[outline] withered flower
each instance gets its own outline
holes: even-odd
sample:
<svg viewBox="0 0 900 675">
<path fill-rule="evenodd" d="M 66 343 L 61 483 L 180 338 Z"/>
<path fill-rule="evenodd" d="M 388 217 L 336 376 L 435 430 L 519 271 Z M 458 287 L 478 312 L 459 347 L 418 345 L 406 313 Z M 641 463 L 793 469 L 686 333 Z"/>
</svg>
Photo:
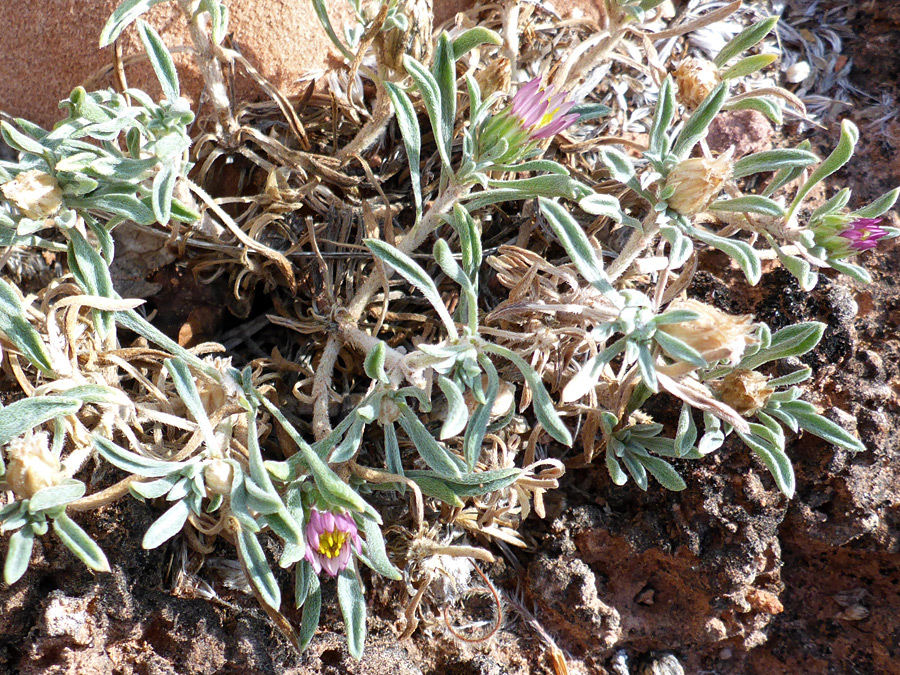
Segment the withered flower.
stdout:
<svg viewBox="0 0 900 675">
<path fill-rule="evenodd" d="M 720 192 L 724 184 L 732 175 L 733 163 L 733 147 L 717 158 L 711 159 L 701 157 L 684 160 L 669 173 L 666 183 L 666 187 L 674 190 L 668 201 L 669 206 L 682 215 L 691 216 L 703 211 L 713 202 Z"/>
<path fill-rule="evenodd" d="M 669 310 L 686 310 L 694 312 L 700 316 L 695 320 L 658 326 L 660 330 L 684 342 L 701 354 L 706 361 L 711 364 L 725 359 L 731 364 L 737 364 L 748 346 L 756 344 L 757 340 L 753 335 L 753 317 L 749 315 L 732 315 L 697 300 L 689 299 L 672 303 Z"/>
<path fill-rule="evenodd" d="M 722 81 L 718 69 L 714 63 L 702 58 L 689 57 L 684 59 L 674 71 L 675 80 L 678 88 L 678 100 L 687 107 L 695 110 L 702 102 Z"/>
<path fill-rule="evenodd" d="M 49 449 L 48 434 L 44 432 L 38 432 L 17 438 L 10 442 L 6 450 L 8 460 L 6 482 L 17 498 L 24 500 L 29 499 L 41 490 L 59 484 L 64 477 L 60 462 Z"/>
<path fill-rule="evenodd" d="M 0 190 L 6 199 L 16 206 L 25 217 L 34 220 L 51 217 L 62 207 L 62 192 L 56 178 L 40 170 L 34 169 L 20 173 L 12 180 L 0 186 Z"/>
<path fill-rule="evenodd" d="M 775 390 L 767 386 L 769 381 L 766 376 L 755 371 L 744 369 L 736 369 L 724 377 L 720 383 L 713 385 L 719 399 L 743 416 L 748 417 L 752 415 L 764 406 Z"/>
</svg>

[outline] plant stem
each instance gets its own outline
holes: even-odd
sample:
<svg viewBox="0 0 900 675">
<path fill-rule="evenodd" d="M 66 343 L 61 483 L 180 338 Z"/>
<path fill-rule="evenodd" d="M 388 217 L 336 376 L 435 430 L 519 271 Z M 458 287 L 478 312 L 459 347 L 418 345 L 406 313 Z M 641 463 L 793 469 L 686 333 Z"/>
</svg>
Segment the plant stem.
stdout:
<svg viewBox="0 0 900 675">
<path fill-rule="evenodd" d="M 635 230 L 619 254 L 606 270 L 610 283 L 620 277 L 652 242 L 660 228 L 656 221 L 657 212 L 651 210 L 643 223 L 642 230 Z"/>
</svg>

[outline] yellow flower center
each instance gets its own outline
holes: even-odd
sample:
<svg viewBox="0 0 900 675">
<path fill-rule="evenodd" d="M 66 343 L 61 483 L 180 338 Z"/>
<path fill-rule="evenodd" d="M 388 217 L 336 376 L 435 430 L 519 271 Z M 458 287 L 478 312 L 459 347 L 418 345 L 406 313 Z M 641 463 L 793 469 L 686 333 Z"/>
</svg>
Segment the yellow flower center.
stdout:
<svg viewBox="0 0 900 675">
<path fill-rule="evenodd" d="M 340 554 L 347 537 L 347 533 L 339 530 L 322 532 L 319 537 L 319 553 L 329 558 L 335 558 Z"/>
</svg>

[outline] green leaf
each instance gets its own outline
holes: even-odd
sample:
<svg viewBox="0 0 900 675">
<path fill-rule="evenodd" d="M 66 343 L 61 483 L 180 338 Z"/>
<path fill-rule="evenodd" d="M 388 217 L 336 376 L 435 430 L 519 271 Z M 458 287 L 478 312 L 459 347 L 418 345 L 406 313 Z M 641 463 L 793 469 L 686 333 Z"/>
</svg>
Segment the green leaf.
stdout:
<svg viewBox="0 0 900 675">
<path fill-rule="evenodd" d="M 177 72 L 170 53 L 159 34 L 145 21 L 138 19 L 137 24 L 138 33 L 146 51 L 150 62 L 160 84 L 165 99 L 174 103 L 180 96 L 180 90 Z"/>
<path fill-rule="evenodd" d="M 181 475 L 177 473 L 173 474 L 169 474 L 156 480 L 146 482 L 134 481 L 129 484 L 129 492 L 138 499 L 153 499 L 158 498 L 168 493 L 181 479 Z"/>
<path fill-rule="evenodd" d="M 763 53 L 750 56 L 742 59 L 719 75 L 723 80 L 741 78 L 766 67 L 778 59 L 778 55 L 769 53 Z"/>
<path fill-rule="evenodd" d="M 67 200 L 67 205 L 72 208 L 95 210 L 110 214 L 124 217 L 142 225 L 149 225 L 155 222 L 156 218 L 152 210 L 140 200 L 129 194 L 107 194 Z"/>
<path fill-rule="evenodd" d="M 473 49 L 484 44 L 491 44 L 497 46 L 502 45 L 502 37 L 496 32 L 480 26 L 466 30 L 452 42 L 452 50 L 453 60 L 457 60 Z"/>
<path fill-rule="evenodd" d="M 790 461 L 784 451 L 767 442 L 761 438 L 752 434 L 745 434 L 737 430 L 736 433 L 741 439 L 759 457 L 770 472 L 780 490 L 789 498 L 793 497 L 795 489 L 795 475 Z"/>
<path fill-rule="evenodd" d="M 415 446 L 417 451 L 427 465 L 443 476 L 450 478 L 456 478 L 460 476 L 461 462 L 434 439 L 422 423 L 405 402 L 395 401 L 402 415 L 397 420 Z"/>
<path fill-rule="evenodd" d="M 62 506 L 78 499 L 84 495 L 86 489 L 83 482 L 71 479 L 67 479 L 59 484 L 44 488 L 35 493 L 28 501 L 28 510 L 32 514 Z"/>
<path fill-rule="evenodd" d="M 661 330 L 655 331 L 654 338 L 653 338 L 666 354 L 675 359 L 698 367 L 706 367 L 708 364 L 699 352 L 681 340 Z"/>
<path fill-rule="evenodd" d="M 120 35 L 123 30 L 153 6 L 166 0 L 124 0 L 111 15 L 100 34 L 99 48 L 109 46 Z"/>
<path fill-rule="evenodd" d="M 82 401 L 64 396 L 43 396 L 22 399 L 0 409 L 0 446 L 36 427 L 52 419 L 63 416 L 73 414 L 81 408 Z"/>
<path fill-rule="evenodd" d="M 872 277 L 865 268 L 848 262 L 844 260 L 837 260 L 829 259 L 828 262 L 832 268 L 848 276 L 861 283 L 872 283 Z"/>
<path fill-rule="evenodd" d="M 433 252 L 434 257 L 443 272 L 461 286 L 462 295 L 465 299 L 468 326 L 475 333 L 478 327 L 478 320 L 477 295 L 473 284 L 469 278 L 453 257 L 449 247 L 445 240 L 439 238 L 434 245 Z"/>
<path fill-rule="evenodd" d="M 707 133 L 708 128 L 713 119 L 723 106 L 728 94 L 727 84 L 722 82 L 705 98 L 686 122 L 684 126 L 672 148 L 672 152 L 680 161 L 688 156 L 693 148 Z"/>
<path fill-rule="evenodd" d="M 178 178 L 178 173 L 169 166 L 162 166 L 156 175 L 153 182 L 151 196 L 151 203 L 154 215 L 158 223 L 162 225 L 168 225 L 171 215 L 171 209 L 174 190 L 175 185 Z"/>
<path fill-rule="evenodd" d="M 693 229 L 692 234 L 698 239 L 725 253 L 737 263 L 752 286 L 759 282 L 761 275 L 761 261 L 756 251 L 748 243 L 738 240 L 726 239 L 699 229 Z"/>
<path fill-rule="evenodd" d="M 422 199 L 420 166 L 421 134 L 417 117 L 410 99 L 402 89 L 392 82 L 383 82 L 392 103 L 395 113 L 407 156 L 410 172 L 410 177 L 416 209 L 416 222 L 420 219 L 422 211 Z"/>
<path fill-rule="evenodd" d="M 455 479 L 448 479 L 435 472 L 426 470 L 411 470 L 407 472 L 408 477 L 417 483 L 424 494 L 440 499 L 451 505 L 462 507 L 463 503 L 460 498 L 481 496 L 491 492 L 504 489 L 516 481 L 521 476 L 522 470 L 511 466 L 511 468 L 465 474 Z"/>
<path fill-rule="evenodd" d="M 649 143 L 648 154 L 660 159 L 669 152 L 670 142 L 667 132 L 674 116 L 676 103 L 674 87 L 671 75 L 667 75 L 661 86 L 649 134 Z"/>
<path fill-rule="evenodd" d="M 622 456 L 622 460 L 635 482 L 641 490 L 646 491 L 648 487 L 648 480 L 646 468 L 633 453 L 627 452 Z"/>
<path fill-rule="evenodd" d="M 627 476 L 619 464 L 612 449 L 608 445 L 606 456 L 606 465 L 611 478 L 616 485 L 621 486 L 627 482 Z"/>
<path fill-rule="evenodd" d="M 411 284 L 417 288 L 433 306 L 444 324 L 447 331 L 451 338 L 458 338 L 458 331 L 443 301 L 435 284 L 422 267 L 406 254 L 385 242 L 373 239 L 364 239 L 363 243 L 380 259 L 392 267 Z"/>
<path fill-rule="evenodd" d="M 600 160 L 610 173 L 610 177 L 623 184 L 627 184 L 635 175 L 635 170 L 632 160 L 622 152 L 614 148 L 608 147 L 601 147 L 598 151 Z M 618 200 L 616 202 L 618 206 Z"/>
<path fill-rule="evenodd" d="M 383 427 L 385 442 L 386 468 L 391 473 L 401 476 L 405 475 L 396 432 L 392 423 L 388 423 Z M 399 488 L 402 495 L 405 491 L 405 486 L 400 483 Z"/>
<path fill-rule="evenodd" d="M 315 577 L 317 579 L 312 567 L 306 560 L 300 559 L 297 563 L 295 569 L 295 607 L 298 609 L 304 605 L 309 594 L 311 583 L 311 579 Z"/>
<path fill-rule="evenodd" d="M 67 548 L 71 551 L 91 569 L 100 572 L 109 572 L 110 568 L 106 556 L 100 548 L 81 527 L 69 518 L 67 514 L 63 513 L 53 519 L 53 530 Z"/>
<path fill-rule="evenodd" d="M 617 222 L 621 222 L 624 220 L 621 206 L 618 200 L 611 195 L 595 194 L 597 193 L 586 196 L 578 201 L 579 205 L 581 209 L 590 214 L 607 217 Z"/>
<path fill-rule="evenodd" d="M 14 128 L 12 125 L 5 121 L 0 121 L 0 135 L 5 143 L 15 150 L 40 156 L 45 156 L 50 154 L 51 150 L 40 142 Z"/>
<path fill-rule="evenodd" d="M 772 16 L 755 23 L 737 35 L 728 42 L 719 53 L 714 60 L 715 65 L 720 68 L 731 59 L 758 43 L 770 33 L 778 22 L 778 16 Z"/>
<path fill-rule="evenodd" d="M 851 213 L 850 216 L 857 219 L 862 218 L 876 218 L 882 215 L 892 208 L 897 201 L 900 194 L 900 186 L 886 193 L 866 206 Z"/>
<path fill-rule="evenodd" d="M 732 177 L 736 179 L 757 173 L 780 170 L 785 168 L 806 167 L 819 160 L 814 153 L 799 149 L 782 148 L 773 150 L 759 152 L 743 157 L 734 164 Z"/>
<path fill-rule="evenodd" d="M 655 361 L 651 350 L 647 344 L 639 344 L 637 347 L 637 365 L 643 382 L 652 392 L 658 392 L 658 381 L 655 368 Z M 636 343 L 626 343 L 626 347 L 630 344 Z"/>
<path fill-rule="evenodd" d="M 842 121 L 840 139 L 835 149 L 809 177 L 806 182 L 798 191 L 788 211 L 788 220 L 790 220 L 805 198 L 816 185 L 827 177 L 834 173 L 847 163 L 852 156 L 859 134 L 857 127 L 850 121 L 846 119 Z"/>
<path fill-rule="evenodd" d="M 679 418 L 675 439 L 675 448 L 676 454 L 680 457 L 684 457 L 692 448 L 697 439 L 697 428 L 694 422 L 691 407 L 684 402 Z"/>
<path fill-rule="evenodd" d="M 383 535 L 380 526 L 369 518 L 362 517 L 362 527 L 365 538 L 364 551 L 367 565 L 383 576 L 399 581 L 403 577 L 400 571 L 388 558 Z"/>
<path fill-rule="evenodd" d="M 335 505 L 352 511 L 369 513 L 380 523 L 380 515 L 369 505 L 329 467 L 322 460 L 311 448 L 276 406 L 263 396 L 258 399 L 275 418 L 297 446 L 301 455 L 303 462 L 310 472 L 321 494 Z"/>
<path fill-rule="evenodd" d="M 440 135 L 449 155 L 452 144 L 456 112 L 456 72 L 453 45 L 450 41 L 449 35 L 444 30 L 439 37 L 434 57 L 433 73 L 440 95 L 441 118 Z"/>
<path fill-rule="evenodd" d="M 769 196 L 782 187 L 793 181 L 803 173 L 803 168 L 797 167 L 779 170 L 766 186 L 761 194 L 764 196 Z M 811 150 L 811 144 L 807 139 L 798 145 L 796 149 L 807 150 Z"/>
<path fill-rule="evenodd" d="M 26 524 L 25 526 L 14 532 L 10 538 L 4 566 L 4 580 L 7 585 L 12 585 L 22 577 L 28 567 L 33 549 L 34 533 L 30 524 Z"/>
<path fill-rule="evenodd" d="M 281 596 L 280 589 L 266 559 L 265 554 L 255 534 L 240 527 L 237 532 L 237 549 L 250 581 L 259 593 L 263 601 L 272 608 L 278 610 L 281 604 Z"/>
<path fill-rule="evenodd" d="M 228 23 L 228 7 L 218 0 L 201 0 L 195 13 L 195 16 L 201 12 L 205 11 L 210 14 L 211 31 L 213 42 L 220 45 L 226 34 Z"/>
<path fill-rule="evenodd" d="M 510 360 L 520 371 L 531 389 L 533 408 L 536 416 L 546 431 L 557 441 L 567 446 L 572 446 L 572 436 L 560 418 L 540 377 L 534 369 L 520 356 L 511 350 L 494 344 L 484 344 L 484 350 Z"/>
<path fill-rule="evenodd" d="M 749 195 L 732 199 L 715 201 L 708 208 L 713 211 L 720 211 L 746 213 L 755 213 L 775 217 L 781 217 L 785 215 L 784 209 L 774 201 L 765 197 L 754 195 Z"/>
<path fill-rule="evenodd" d="M 745 110 L 754 110 L 764 115 L 775 124 L 779 125 L 783 124 L 783 114 L 780 106 L 766 98 L 760 97 L 749 97 L 738 101 L 726 103 L 723 107 L 724 110 L 732 111 Z"/>
<path fill-rule="evenodd" d="M 589 102 L 583 102 L 577 104 L 570 109 L 570 114 L 575 114 L 579 115 L 577 122 L 581 123 L 606 116 L 613 110 L 610 107 L 602 104 Z"/>
<path fill-rule="evenodd" d="M 476 406 L 465 434 L 463 445 L 467 468 L 469 472 L 473 471 L 481 455 L 484 438 L 487 432 L 491 414 L 499 388 L 499 378 L 495 367 L 486 355 L 481 354 L 478 358 L 479 363 L 487 376 L 488 384 L 487 389 L 484 393 L 484 401 Z"/>
<path fill-rule="evenodd" d="M 94 445 L 102 457 L 115 466 L 129 473 L 151 478 L 155 478 L 174 474 L 189 466 L 190 462 L 170 462 L 144 457 L 121 447 L 109 440 L 97 434 L 93 434 Z"/>
<path fill-rule="evenodd" d="M 338 598 L 345 624 L 346 636 L 348 651 L 354 659 L 360 660 L 364 651 L 366 631 L 366 604 L 362 586 L 352 566 L 343 570 L 337 578 L 337 588 Z"/>
<path fill-rule="evenodd" d="M 412 78 L 421 95 L 433 129 L 436 143 L 443 167 L 446 171 L 451 172 L 450 155 L 450 149 L 444 142 L 445 137 L 443 116 L 444 104 L 441 97 L 441 89 L 435 77 L 418 61 L 408 55 L 404 55 L 403 60 L 406 71 Z M 455 109 L 455 97 L 453 103 Z"/>
<path fill-rule="evenodd" d="M 586 280 L 605 295 L 612 296 L 617 296 L 604 271 L 599 257 L 580 225 L 577 223 L 565 207 L 556 202 L 541 198 L 539 202 L 541 210 L 555 234 L 582 276 Z"/>
<path fill-rule="evenodd" d="M 568 175 L 553 173 L 549 173 L 530 178 L 503 180 L 489 180 L 488 183 L 491 188 L 507 190 L 508 189 L 514 190 L 520 193 L 519 199 L 528 199 L 536 197 L 562 197 L 570 199 L 579 199 L 592 194 L 582 183 Z M 482 193 L 474 193 L 471 197 L 476 198 Z"/>
<path fill-rule="evenodd" d="M 195 384 L 194 379 L 187 366 L 181 359 L 171 358 L 164 362 L 165 368 L 170 374 L 178 394 L 197 423 L 203 435 L 205 443 L 210 450 L 218 450 L 219 444 Z"/>
<path fill-rule="evenodd" d="M 364 369 L 366 373 L 371 379 L 376 380 L 384 384 L 389 384 L 390 381 L 385 371 L 386 344 L 379 339 L 371 351 L 367 355 L 364 361 Z"/>
<path fill-rule="evenodd" d="M 742 359 L 739 368 L 753 370 L 768 362 L 793 356 L 800 356 L 812 350 L 820 342 L 826 326 L 823 322 L 804 322 L 783 328 L 772 335 L 770 346 Z"/>
<path fill-rule="evenodd" d="M 24 309 L 14 289 L 0 278 L 0 330 L 30 362 L 44 374 L 50 376 L 54 374 L 49 354 L 38 332 L 29 322 Z"/>
<path fill-rule="evenodd" d="M 447 414 L 438 437 L 443 440 L 457 436 L 465 429 L 469 418 L 468 410 L 461 389 L 451 380 L 441 374 L 438 378 L 438 384 L 448 403 Z"/>
<path fill-rule="evenodd" d="M 300 647 L 301 652 L 305 650 L 314 635 L 319 623 L 321 608 L 321 588 L 318 576 L 310 573 L 308 590 L 303 607 L 303 612 L 301 622 L 301 627 L 299 635 Z"/>
<path fill-rule="evenodd" d="M 569 170 L 565 167 L 557 162 L 545 159 L 538 159 L 510 165 L 495 165 L 494 168 L 501 171 L 522 172 L 530 171 L 533 172 L 544 172 L 561 175 L 570 175 Z"/>
<path fill-rule="evenodd" d="M 797 404 L 802 404 L 802 401 L 782 403 L 781 409 L 794 417 L 800 428 L 828 442 L 851 451 L 860 452 L 867 448 L 855 437 L 830 420 Z"/>
<path fill-rule="evenodd" d="M 67 250 L 67 261 L 74 276 L 79 285 L 86 293 L 107 298 L 118 298 L 118 294 L 114 290 L 108 266 L 100 255 L 77 230 L 73 229 L 68 232 L 69 242 Z M 113 313 L 107 311 L 92 310 L 93 318 L 102 337 L 111 334 L 114 329 Z"/>
<path fill-rule="evenodd" d="M 660 458 L 651 456 L 640 456 L 639 461 L 662 486 L 671 491 L 681 491 L 685 489 L 686 485 L 684 481 L 670 463 Z"/>
<path fill-rule="evenodd" d="M 149 550 L 155 548 L 180 533 L 190 512 L 189 506 L 185 500 L 178 500 L 149 527 L 142 540 L 142 547 Z"/>
</svg>

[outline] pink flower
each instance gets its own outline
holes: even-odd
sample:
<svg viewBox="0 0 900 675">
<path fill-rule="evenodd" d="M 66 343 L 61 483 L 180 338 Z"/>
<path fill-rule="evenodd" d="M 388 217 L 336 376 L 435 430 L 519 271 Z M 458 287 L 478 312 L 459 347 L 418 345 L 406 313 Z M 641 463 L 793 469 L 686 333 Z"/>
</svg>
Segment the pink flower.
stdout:
<svg viewBox="0 0 900 675">
<path fill-rule="evenodd" d="M 319 511 L 313 508 L 306 528 L 307 546 L 305 557 L 318 575 L 323 569 L 333 578 L 349 565 L 352 547 L 356 549 L 358 555 L 361 551 L 361 542 L 356 525 L 351 516 L 343 512 Z"/>
<path fill-rule="evenodd" d="M 489 120 L 478 133 L 476 157 L 488 157 L 496 165 L 511 164 L 533 154 L 540 140 L 549 138 L 562 131 L 579 119 L 579 114 L 569 112 L 576 103 L 567 100 L 568 92 L 554 93 L 553 85 L 541 88 L 541 78 L 537 77 L 521 87 L 514 96 L 510 105 Z"/>
<path fill-rule="evenodd" d="M 541 87 L 541 78 L 537 77 L 522 87 L 512 99 L 511 114 L 518 119 L 522 127 L 530 132 L 530 140 L 539 140 L 551 137 L 567 128 L 579 118 L 578 113 L 567 114 L 576 103 L 566 100 L 568 93 L 564 91 L 554 94 L 554 86 L 550 85 L 546 89 Z"/>
<path fill-rule="evenodd" d="M 839 236 L 847 240 L 850 248 L 858 252 L 875 248 L 879 240 L 888 235 L 887 230 L 877 226 L 882 222 L 883 218 L 862 218 L 849 224 L 849 228 L 839 233 Z"/>
</svg>

